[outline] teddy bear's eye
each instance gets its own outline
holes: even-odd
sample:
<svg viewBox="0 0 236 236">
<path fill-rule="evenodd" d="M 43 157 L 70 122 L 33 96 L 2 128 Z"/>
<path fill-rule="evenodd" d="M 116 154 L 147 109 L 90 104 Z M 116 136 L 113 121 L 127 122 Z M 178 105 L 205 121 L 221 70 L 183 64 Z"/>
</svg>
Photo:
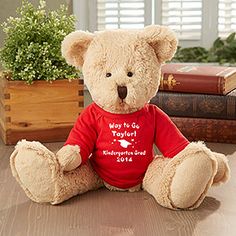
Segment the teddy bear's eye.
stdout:
<svg viewBox="0 0 236 236">
<path fill-rule="evenodd" d="M 106 72 L 106 77 L 111 77 L 112 75 L 112 74 L 108 72 L 107 74 Z"/>
<path fill-rule="evenodd" d="M 133 73 L 132 72 L 128 72 L 127 75 L 128 77 L 132 77 L 133 75 Z"/>
</svg>

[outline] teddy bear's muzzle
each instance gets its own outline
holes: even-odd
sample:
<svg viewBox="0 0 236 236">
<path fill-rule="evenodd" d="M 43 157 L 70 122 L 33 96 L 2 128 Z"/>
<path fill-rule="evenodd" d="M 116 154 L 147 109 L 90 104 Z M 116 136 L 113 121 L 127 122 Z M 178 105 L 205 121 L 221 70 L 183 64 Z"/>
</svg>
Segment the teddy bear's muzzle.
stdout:
<svg viewBox="0 0 236 236">
<path fill-rule="evenodd" d="M 117 89 L 119 98 L 123 100 L 124 99 L 126 98 L 127 94 L 127 87 L 125 86 L 118 86 Z"/>
</svg>

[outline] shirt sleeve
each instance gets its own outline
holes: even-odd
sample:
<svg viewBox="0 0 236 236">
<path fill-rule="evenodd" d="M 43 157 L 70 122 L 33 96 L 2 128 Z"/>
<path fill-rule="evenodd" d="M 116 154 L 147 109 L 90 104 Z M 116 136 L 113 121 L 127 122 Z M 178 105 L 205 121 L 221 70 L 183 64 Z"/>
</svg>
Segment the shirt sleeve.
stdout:
<svg viewBox="0 0 236 236">
<path fill-rule="evenodd" d="M 155 143 L 158 148 L 160 151 L 165 157 L 172 158 L 185 148 L 189 143 L 189 142 L 183 135 L 171 120 L 168 115 L 163 112 L 163 111 L 156 107 L 155 108 Z"/>
<path fill-rule="evenodd" d="M 67 140 L 64 145 L 78 145 L 80 148 L 80 153 L 82 160 L 82 164 L 86 162 L 93 151 L 97 137 L 97 133 L 95 125 L 95 120 L 90 108 L 86 108 L 81 114 L 78 118 L 67 139 Z"/>
</svg>

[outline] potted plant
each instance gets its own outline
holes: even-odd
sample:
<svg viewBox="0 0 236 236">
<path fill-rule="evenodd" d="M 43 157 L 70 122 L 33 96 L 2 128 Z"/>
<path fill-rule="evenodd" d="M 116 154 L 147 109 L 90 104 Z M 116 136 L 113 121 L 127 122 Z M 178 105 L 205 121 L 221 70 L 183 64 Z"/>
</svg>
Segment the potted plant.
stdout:
<svg viewBox="0 0 236 236">
<path fill-rule="evenodd" d="M 40 5 L 36 8 L 30 3 L 24 0 L 21 7 L 17 11 L 19 16 L 15 18 L 11 17 L 2 25 L 6 36 L 3 47 L 0 51 L 0 58 L 3 65 L 6 70 L 1 73 L 0 84 L 0 133 L 3 140 L 6 144 L 15 144 L 19 139 L 38 140 L 43 142 L 52 141 L 63 141 L 68 134 L 76 118 L 83 108 L 83 84 L 79 77 L 79 73 L 74 67 L 67 65 L 61 54 L 61 42 L 66 35 L 74 30 L 74 26 L 75 20 L 74 16 L 68 16 L 66 6 L 61 6 L 60 10 L 52 11 L 47 13 L 45 9 L 45 1 L 40 1 Z"/>
<path fill-rule="evenodd" d="M 178 47 L 178 49 L 172 61 L 173 62 L 174 62 L 203 63 L 219 65 L 217 64 L 228 66 L 236 66 L 236 32 L 232 32 L 226 39 L 223 39 L 219 37 L 215 40 L 212 46 L 209 50 L 202 47 L 196 47 L 184 48 Z"/>
</svg>

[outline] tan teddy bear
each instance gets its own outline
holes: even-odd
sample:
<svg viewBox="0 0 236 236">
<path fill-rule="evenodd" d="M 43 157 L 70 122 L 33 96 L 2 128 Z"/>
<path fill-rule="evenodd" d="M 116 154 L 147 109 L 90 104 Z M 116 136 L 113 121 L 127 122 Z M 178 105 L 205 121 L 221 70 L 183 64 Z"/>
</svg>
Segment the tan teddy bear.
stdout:
<svg viewBox="0 0 236 236">
<path fill-rule="evenodd" d="M 148 101 L 156 94 L 160 80 L 160 67 L 166 60 L 170 60 L 176 51 L 177 41 L 175 34 L 167 27 L 152 25 L 138 31 L 117 30 L 92 33 L 77 31 L 66 36 L 62 44 L 62 53 L 68 63 L 82 69 L 85 82 L 92 96 L 94 103 L 87 107 L 79 117 L 64 146 L 55 154 L 38 142 L 28 142 L 24 140 L 18 143 L 10 159 L 12 172 L 26 193 L 33 201 L 41 203 L 46 202 L 53 204 L 58 204 L 76 195 L 105 186 L 110 190 L 131 191 L 136 191 L 142 188 L 153 196 L 160 205 L 172 209 L 193 209 L 199 206 L 206 195 L 207 191 L 212 185 L 226 182 L 229 178 L 229 169 L 226 157 L 222 154 L 213 153 L 201 142 L 191 143 L 182 135 L 166 114 L 154 105 L 149 105 Z M 163 155 L 154 157 L 153 150 L 154 142 Z"/>
</svg>

